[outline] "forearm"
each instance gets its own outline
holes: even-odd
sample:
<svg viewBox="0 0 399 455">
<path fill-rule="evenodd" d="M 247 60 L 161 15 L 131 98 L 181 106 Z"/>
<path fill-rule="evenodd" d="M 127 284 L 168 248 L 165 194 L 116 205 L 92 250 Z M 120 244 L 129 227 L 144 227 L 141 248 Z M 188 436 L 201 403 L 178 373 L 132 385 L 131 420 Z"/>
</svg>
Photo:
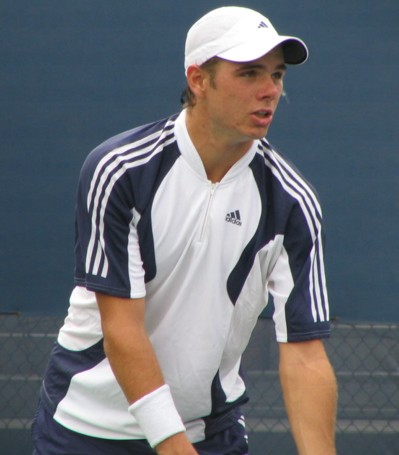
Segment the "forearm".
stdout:
<svg viewBox="0 0 399 455">
<path fill-rule="evenodd" d="M 135 334 L 136 342 L 140 341 L 141 345 L 139 350 L 133 355 L 130 349 L 128 353 L 113 347 L 109 347 L 106 354 L 113 359 L 110 363 L 116 365 L 113 369 L 126 396 L 131 403 L 135 402 L 162 386 L 164 382 L 160 368 L 151 345 L 147 337 L 143 336 L 138 340 L 138 334 Z M 155 448 L 158 455 L 192 455 L 197 454 L 184 433 L 180 432 L 169 437 L 160 442 Z M 132 371 L 134 371 L 134 381 L 131 380 Z"/>
<path fill-rule="evenodd" d="M 116 378 L 130 405 L 131 404 L 164 384 L 164 379 L 155 354 L 147 335 L 141 329 L 136 327 L 135 330 L 120 328 L 111 334 L 105 335 L 104 342 L 104 347 L 108 360 Z"/>
<path fill-rule="evenodd" d="M 184 433 L 184 427 L 173 403 L 168 387 L 166 387 L 160 366 L 144 325 L 144 300 L 138 299 L 134 302 L 97 294 L 102 321 L 102 325 L 104 337 L 104 349 L 116 379 L 125 395 L 129 404 L 129 410 L 137 420 L 148 438 L 149 442 L 153 441 L 159 455 L 193 455 L 197 454 Z"/>
<path fill-rule="evenodd" d="M 335 425 L 337 394 L 337 387 L 334 373 L 330 363 L 324 352 L 310 358 L 304 358 L 297 354 L 293 356 L 291 352 L 286 356 L 283 348 L 281 353 L 280 370 L 280 377 L 287 411 L 292 431 L 298 450 L 299 455 L 335 455 Z"/>
</svg>

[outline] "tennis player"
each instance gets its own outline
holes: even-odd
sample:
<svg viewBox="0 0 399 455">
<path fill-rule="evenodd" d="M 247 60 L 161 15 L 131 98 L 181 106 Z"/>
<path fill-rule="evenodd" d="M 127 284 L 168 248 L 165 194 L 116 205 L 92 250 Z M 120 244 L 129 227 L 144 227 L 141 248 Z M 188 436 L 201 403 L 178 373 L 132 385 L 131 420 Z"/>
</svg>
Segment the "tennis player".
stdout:
<svg viewBox="0 0 399 455">
<path fill-rule="evenodd" d="M 66 320 L 60 331 L 46 371 L 33 427 L 34 455 L 117 455 L 140 454 L 179 455 L 247 455 L 248 443 L 241 406 L 249 400 L 239 363 L 257 320 L 268 303 L 269 294 L 273 296 L 275 332 L 280 351 L 280 377 L 288 414 L 299 455 L 334 455 L 334 428 L 336 408 L 336 380 L 321 340 L 329 336 L 329 311 L 324 268 L 322 215 L 319 201 L 310 183 L 265 139 L 279 102 L 288 65 L 302 64 L 308 57 L 308 49 L 300 38 L 279 35 L 265 16 L 244 7 L 222 7 L 205 14 L 188 31 L 185 50 L 186 87 L 182 112 L 112 137 L 89 154 L 82 168 L 77 195 L 75 284 Z"/>
</svg>

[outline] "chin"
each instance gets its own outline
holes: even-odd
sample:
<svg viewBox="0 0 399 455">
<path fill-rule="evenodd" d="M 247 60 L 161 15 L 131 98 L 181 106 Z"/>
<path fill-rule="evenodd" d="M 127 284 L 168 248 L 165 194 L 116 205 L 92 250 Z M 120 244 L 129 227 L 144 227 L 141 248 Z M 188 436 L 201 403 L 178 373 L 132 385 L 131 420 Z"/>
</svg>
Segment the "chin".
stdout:
<svg viewBox="0 0 399 455">
<path fill-rule="evenodd" d="M 265 130 L 255 132 L 250 136 L 252 140 L 257 140 L 265 138 L 266 135 L 268 130 L 267 129 Z"/>
<path fill-rule="evenodd" d="M 258 126 L 258 127 L 252 129 L 250 132 L 253 139 L 261 139 L 265 137 L 269 129 L 269 126 L 261 126 L 263 127 Z"/>
<path fill-rule="evenodd" d="M 268 131 L 268 128 L 251 128 L 241 132 L 239 142 L 243 142 L 259 140 L 265 138 L 266 135 Z"/>
</svg>

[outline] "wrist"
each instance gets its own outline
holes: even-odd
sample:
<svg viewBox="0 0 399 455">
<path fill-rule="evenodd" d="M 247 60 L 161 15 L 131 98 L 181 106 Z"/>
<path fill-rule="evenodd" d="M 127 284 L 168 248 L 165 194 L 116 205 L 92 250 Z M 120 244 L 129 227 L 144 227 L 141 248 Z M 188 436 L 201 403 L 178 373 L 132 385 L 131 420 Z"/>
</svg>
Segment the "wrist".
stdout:
<svg viewBox="0 0 399 455">
<path fill-rule="evenodd" d="M 141 398 L 129 406 L 129 411 L 137 421 L 150 445 L 153 448 L 166 439 L 174 435 L 185 431 L 184 425 L 175 407 L 169 386 L 165 384 Z"/>
<path fill-rule="evenodd" d="M 199 455 L 184 433 L 180 433 L 175 435 L 174 435 L 158 444 L 155 448 L 157 455 Z"/>
</svg>

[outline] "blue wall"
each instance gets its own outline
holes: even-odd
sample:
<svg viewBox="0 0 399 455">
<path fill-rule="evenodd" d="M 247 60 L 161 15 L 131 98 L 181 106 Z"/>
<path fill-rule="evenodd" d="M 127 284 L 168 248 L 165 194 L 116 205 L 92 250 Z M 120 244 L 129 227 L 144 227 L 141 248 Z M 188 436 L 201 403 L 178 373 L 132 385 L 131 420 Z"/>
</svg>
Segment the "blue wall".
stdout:
<svg viewBox="0 0 399 455">
<path fill-rule="evenodd" d="M 2 0 L 0 7 L 0 79 L 1 144 L 0 155 L 0 208 L 2 216 L 0 246 L 0 311 L 46 314 L 64 314 L 72 285 L 73 265 L 73 217 L 75 188 L 80 167 L 88 152 L 107 137 L 142 123 L 163 117 L 178 110 L 180 93 L 184 83 L 182 64 L 185 35 L 190 24 L 206 11 L 227 3 L 222 1 L 58 0 Z M 399 135 L 397 125 L 399 114 L 399 2 L 395 0 L 361 1 L 282 0 L 275 2 L 251 1 L 229 2 L 259 9 L 269 16 L 280 32 L 301 36 L 310 47 L 310 60 L 303 66 L 290 69 L 286 84 L 288 102 L 283 100 L 268 138 L 293 160 L 318 189 L 323 204 L 327 234 L 326 263 L 333 316 L 344 320 L 377 321 L 399 321 L 399 234 Z"/>
</svg>

